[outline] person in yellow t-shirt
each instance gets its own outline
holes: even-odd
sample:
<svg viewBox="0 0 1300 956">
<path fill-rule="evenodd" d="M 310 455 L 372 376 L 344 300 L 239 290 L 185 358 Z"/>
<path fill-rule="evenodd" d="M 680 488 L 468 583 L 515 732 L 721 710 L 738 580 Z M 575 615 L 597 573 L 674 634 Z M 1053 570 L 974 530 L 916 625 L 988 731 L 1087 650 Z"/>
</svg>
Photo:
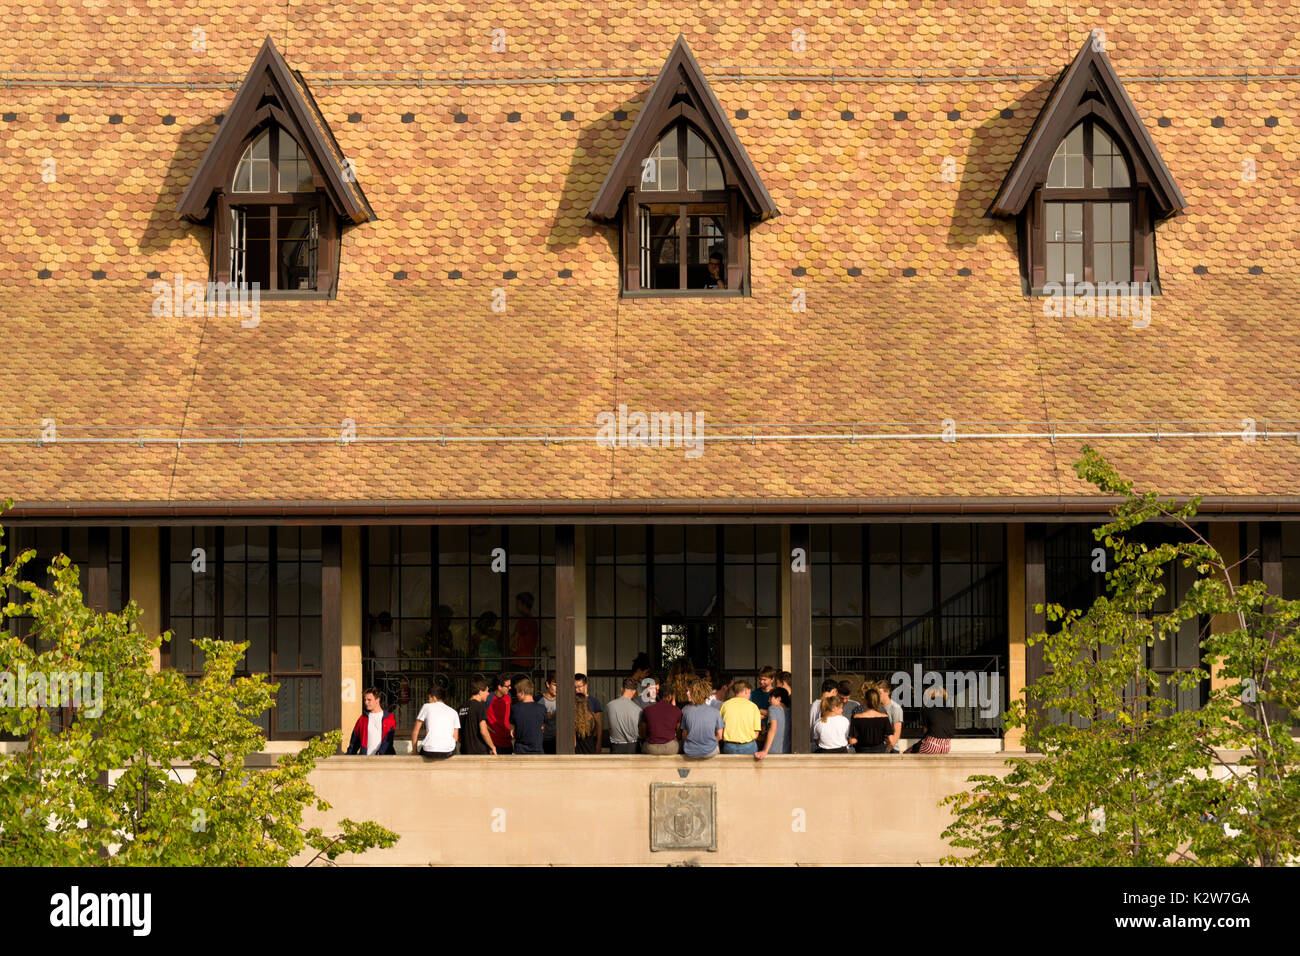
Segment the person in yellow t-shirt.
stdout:
<svg viewBox="0 0 1300 956">
<path fill-rule="evenodd" d="M 758 751 L 757 739 L 761 730 L 761 715 L 758 707 L 750 700 L 752 689 L 750 684 L 743 679 L 734 681 L 732 685 L 733 696 L 725 701 L 721 706 L 720 714 L 725 724 L 721 748 L 723 754 L 752 754 Z"/>
</svg>

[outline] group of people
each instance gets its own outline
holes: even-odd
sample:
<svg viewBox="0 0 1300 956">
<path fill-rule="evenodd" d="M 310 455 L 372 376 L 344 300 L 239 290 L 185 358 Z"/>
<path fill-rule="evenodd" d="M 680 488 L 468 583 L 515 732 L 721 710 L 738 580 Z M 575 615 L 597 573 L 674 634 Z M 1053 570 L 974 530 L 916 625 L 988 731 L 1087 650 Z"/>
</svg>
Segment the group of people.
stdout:
<svg viewBox="0 0 1300 956">
<path fill-rule="evenodd" d="M 751 754 L 757 760 L 792 752 L 791 674 L 767 665 L 759 669 L 755 684 L 723 674 L 697 673 L 690 662 L 679 658 L 663 676 L 651 675 L 647 656 L 639 655 L 617 698 L 603 703 L 590 691 L 586 674 L 574 674 L 574 749 L 577 754 L 600 754 L 606 730 L 612 754 L 678 755 L 700 759 L 722 754 Z M 411 738 L 412 750 L 429 759 L 445 759 L 454 755 L 553 754 L 557 752 L 557 674 L 549 671 L 540 694 L 529 676 L 503 673 L 491 680 L 478 675 L 469 681 L 469 699 L 457 711 L 443 699 L 444 689 L 435 685 L 417 716 Z M 865 681 L 860 688 L 861 702 L 853 699 L 850 682 L 827 679 L 809 714 L 809 739 L 813 753 L 894 753 L 901 736 L 903 715 L 887 681 Z M 364 714 L 356 722 L 347 754 L 394 754 L 395 717 L 383 711 L 380 692 L 372 686 L 363 695 Z M 944 695 L 922 709 L 926 733 L 907 752 L 936 754 L 949 753 L 955 720 Z"/>
<path fill-rule="evenodd" d="M 527 669 L 535 665 L 540 636 L 538 619 L 534 616 L 535 598 L 530 591 L 516 593 L 509 635 L 504 634 L 497 614 L 489 610 L 479 614 L 468 634 L 457 640 L 452 631 L 453 609 L 445 604 L 438 607 L 436 638 L 432 628 L 426 629 L 417 649 L 410 652 L 402 650 L 391 613 L 384 611 L 373 618 L 370 639 L 370 653 L 376 664 L 376 671 L 387 677 L 401 674 L 408 658 L 424 658 L 444 662 L 455 661 L 492 673 L 508 665 Z"/>
</svg>

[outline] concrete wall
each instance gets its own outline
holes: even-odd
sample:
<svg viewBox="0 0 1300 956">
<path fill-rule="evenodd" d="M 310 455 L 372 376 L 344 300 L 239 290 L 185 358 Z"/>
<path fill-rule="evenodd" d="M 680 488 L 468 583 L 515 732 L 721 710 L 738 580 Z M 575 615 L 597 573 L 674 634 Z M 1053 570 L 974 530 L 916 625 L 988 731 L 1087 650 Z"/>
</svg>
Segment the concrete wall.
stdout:
<svg viewBox="0 0 1300 956">
<path fill-rule="evenodd" d="M 678 757 L 458 757 L 432 763 L 419 757 L 333 757 L 319 764 L 311 777 L 318 794 L 333 805 L 329 813 L 309 815 L 308 822 L 326 825 L 342 817 L 373 820 L 402 835 L 397 846 L 339 862 L 359 864 L 410 865 L 521 864 L 585 865 L 750 864 L 756 865 L 829 864 L 903 865 L 934 864 L 949 851 L 940 834 L 951 818 L 937 801 L 965 787 L 969 775 L 1006 773 L 1003 755 L 953 755 L 941 756 L 781 756 L 757 762 L 750 756 L 720 756 L 701 762 Z M 716 784 L 717 851 L 650 851 L 650 789 L 653 782 Z"/>
</svg>

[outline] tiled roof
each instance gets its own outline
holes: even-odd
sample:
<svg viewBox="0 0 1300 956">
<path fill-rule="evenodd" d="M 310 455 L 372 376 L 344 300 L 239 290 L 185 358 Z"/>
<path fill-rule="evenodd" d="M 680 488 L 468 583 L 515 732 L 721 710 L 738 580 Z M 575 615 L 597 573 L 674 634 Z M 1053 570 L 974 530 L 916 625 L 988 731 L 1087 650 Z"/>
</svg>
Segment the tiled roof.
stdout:
<svg viewBox="0 0 1300 956">
<path fill-rule="evenodd" d="M 234 4 L 115 7 L 93 3 L 34 11 L 0 37 L 0 74 L 64 72 L 0 90 L 0 182 L 7 207 L 0 247 L 0 317 L 11 345 L 0 425 L 37 428 L 49 416 L 67 437 L 84 425 L 184 429 L 295 426 L 463 427 L 595 429 L 595 415 L 625 402 L 631 409 L 703 412 L 706 423 L 864 423 L 909 422 L 936 433 L 940 422 L 1031 422 L 1025 430 L 1078 430 L 1066 422 L 1173 421 L 1300 421 L 1300 12 L 1288 5 L 1145 4 L 1091 18 L 1032 3 L 946 12 L 916 1 L 849 13 L 832 4 L 766 4 L 760 17 L 741 3 L 474 5 L 397 5 L 297 4 L 251 20 Z M 620 502 L 636 508 L 658 501 L 813 503 L 837 499 L 973 505 L 984 499 L 1040 501 L 1088 494 L 1071 470 L 1077 439 L 709 442 L 698 459 L 674 449 L 599 449 L 591 443 L 105 444 L 5 444 L 0 491 L 24 503 L 169 504 L 263 502 Z M 1162 293 L 1144 330 L 1124 319 L 1050 318 L 1019 290 L 1014 225 L 983 217 L 1058 73 L 1094 26 L 1106 29 L 1109 55 L 1189 204 L 1156 232 Z M 174 209 L 248 66 L 268 32 L 306 82 L 379 218 L 345 232 L 336 301 L 263 302 L 257 329 L 233 319 L 154 317 L 153 278 L 206 279 L 208 230 L 179 221 Z M 678 32 L 684 33 L 782 215 L 751 232 L 752 298 L 709 301 L 619 299 L 616 232 L 584 216 Z M 1300 483 L 1300 442 L 1257 439 L 1117 439 L 1095 442 L 1134 478 L 1169 491 L 1226 496 L 1294 496 Z M 520 70 L 560 71 L 550 82 L 525 82 Z M 791 311 L 794 289 L 806 290 L 807 312 Z M 506 290 L 506 312 L 492 311 L 494 289 Z M 792 51 L 792 30 L 804 29 L 806 52 Z M 41 181 L 44 160 L 54 160 L 55 182 Z M 97 87 L 87 75 L 124 74 Z"/>
</svg>

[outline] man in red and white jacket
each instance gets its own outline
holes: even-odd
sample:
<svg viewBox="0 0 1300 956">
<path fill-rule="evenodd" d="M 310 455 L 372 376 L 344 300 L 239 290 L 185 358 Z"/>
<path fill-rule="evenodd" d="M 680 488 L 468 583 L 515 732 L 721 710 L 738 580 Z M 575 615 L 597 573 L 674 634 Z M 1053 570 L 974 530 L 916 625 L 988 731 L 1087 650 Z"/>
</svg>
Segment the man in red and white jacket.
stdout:
<svg viewBox="0 0 1300 956">
<path fill-rule="evenodd" d="M 365 690 L 363 697 L 364 712 L 355 724 L 350 743 L 346 753 L 350 755 L 395 754 L 394 743 L 396 720 L 395 715 L 383 711 L 378 689 L 372 687 Z"/>
</svg>

